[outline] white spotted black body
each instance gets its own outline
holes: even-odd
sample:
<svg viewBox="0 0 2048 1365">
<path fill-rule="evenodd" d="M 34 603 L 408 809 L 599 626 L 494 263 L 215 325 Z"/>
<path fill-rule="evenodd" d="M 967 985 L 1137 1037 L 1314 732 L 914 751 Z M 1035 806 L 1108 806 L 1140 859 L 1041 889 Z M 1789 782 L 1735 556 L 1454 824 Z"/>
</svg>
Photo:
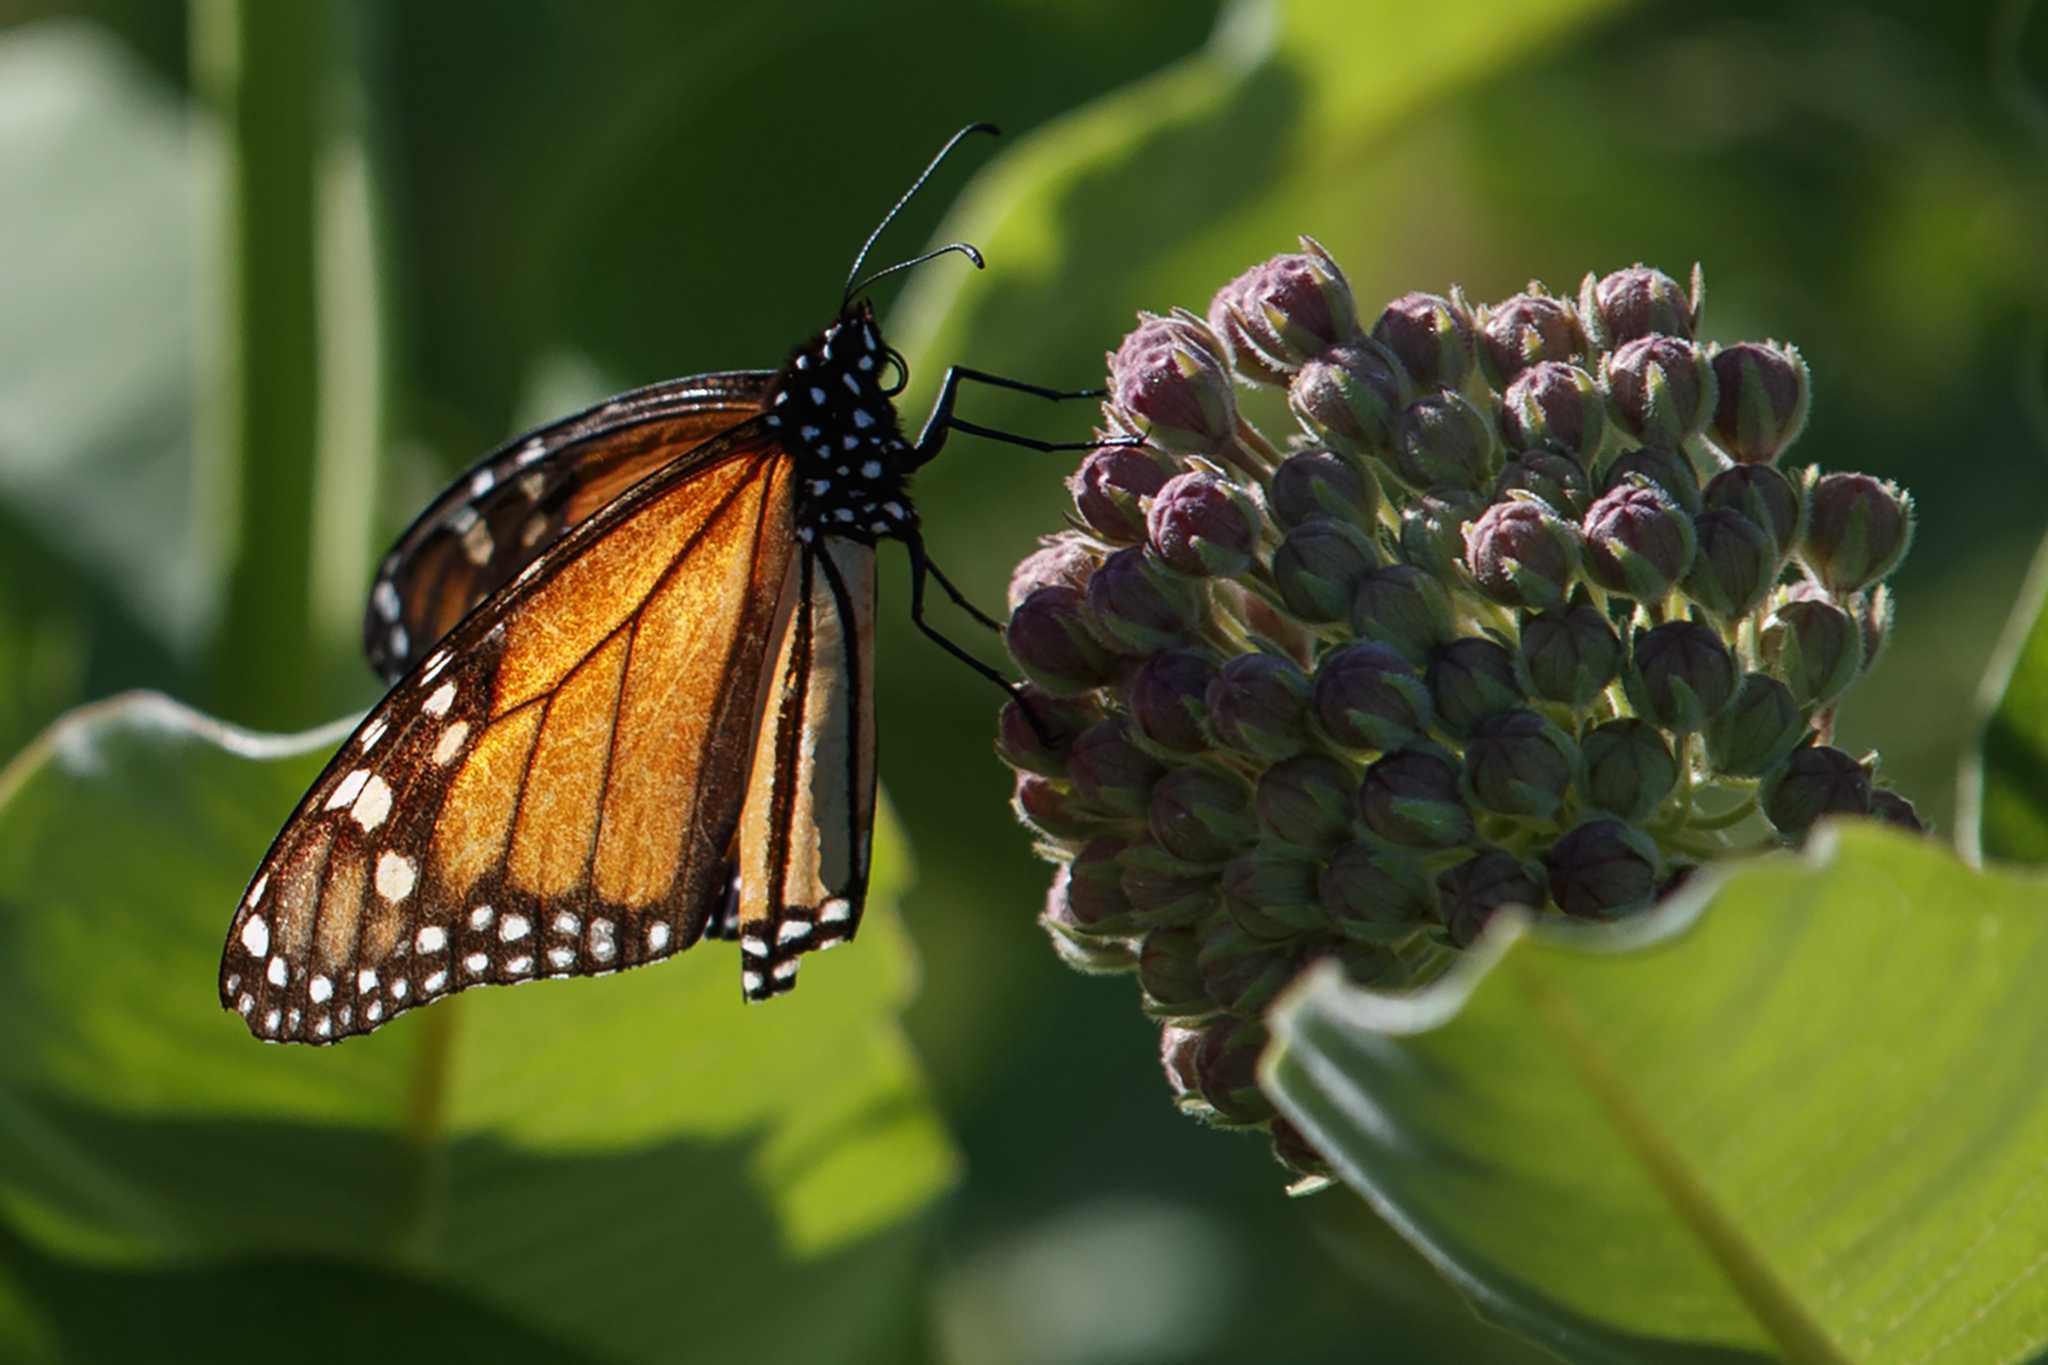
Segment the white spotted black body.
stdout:
<svg viewBox="0 0 2048 1365">
<path fill-rule="evenodd" d="M 799 468 L 797 536 L 806 543 L 826 534 L 869 544 L 885 538 L 900 538 L 916 526 L 916 517 L 906 489 L 915 450 L 903 434 L 892 398 L 897 389 L 883 387 L 883 371 L 895 366 L 900 389 L 901 361 L 882 341 L 871 308 L 864 299 L 848 307 L 838 319 L 796 352 L 771 383 L 764 420 L 778 432 Z"/>
</svg>

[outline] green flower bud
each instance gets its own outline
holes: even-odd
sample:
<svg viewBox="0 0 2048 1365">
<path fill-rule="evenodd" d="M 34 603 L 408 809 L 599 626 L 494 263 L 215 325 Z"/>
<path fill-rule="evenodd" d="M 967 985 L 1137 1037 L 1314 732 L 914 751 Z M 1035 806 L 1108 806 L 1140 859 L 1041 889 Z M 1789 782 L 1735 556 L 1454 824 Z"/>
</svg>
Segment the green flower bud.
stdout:
<svg viewBox="0 0 2048 1365">
<path fill-rule="evenodd" d="M 1013 613 L 1032 592 L 1041 587 L 1060 587 L 1085 592 L 1088 580 L 1104 558 L 1102 550 L 1073 530 L 1041 538 L 1040 547 L 1019 563 L 1013 573 L 1007 596 L 1007 609 Z"/>
<path fill-rule="evenodd" d="M 1227 863 L 1220 876 L 1223 907 L 1233 923 L 1251 937 L 1269 941 L 1288 940 L 1326 925 L 1326 918 L 1318 892 L 1318 864 L 1297 850 L 1263 843 Z"/>
<path fill-rule="evenodd" d="M 1198 630 L 1206 603 L 1196 585 L 1154 563 L 1144 549 L 1130 547 L 1111 554 L 1090 580 L 1086 597 L 1091 619 L 1105 643 L 1118 653 L 1142 656 L 1183 643 Z"/>
<path fill-rule="evenodd" d="M 1760 653 L 1771 672 L 1786 683 L 1800 707 L 1812 709 L 1839 697 L 1857 679 L 1862 663 L 1862 632 L 1854 619 L 1840 608 L 1815 596 L 1786 600 L 1767 618 L 1760 637 Z"/>
<path fill-rule="evenodd" d="M 1437 489 L 1411 503 L 1402 517 L 1401 554 L 1408 563 L 1448 584 L 1463 579 L 1463 524 L 1481 515 L 1487 504 L 1480 495 L 1465 490 Z"/>
<path fill-rule="evenodd" d="M 1427 687 L 1407 660 L 1390 648 L 1375 643 L 1358 643 L 1331 650 L 1318 663 L 1311 695 L 1313 713 L 1324 734 L 1339 747 L 1360 751 L 1387 751 L 1422 739 L 1432 723 L 1433 709 Z"/>
<path fill-rule="evenodd" d="M 1197 960 L 1199 945 L 1195 932 L 1186 926 L 1153 929 L 1142 938 L 1137 955 L 1137 974 L 1145 1012 L 1154 1018 L 1194 1022 L 1213 1016 L 1218 1010 L 1205 988 Z"/>
<path fill-rule="evenodd" d="M 1340 453 L 1355 458 L 1383 455 L 1391 450 L 1397 417 L 1413 392 L 1408 378 L 1392 355 L 1376 343 L 1368 340 L 1351 345 L 1334 347 L 1304 365 L 1289 387 L 1290 407 L 1305 430 Z"/>
<path fill-rule="evenodd" d="M 1170 569 L 1194 577 L 1233 577 L 1246 570 L 1258 543 L 1259 513 L 1242 491 L 1225 479 L 1203 471 L 1189 471 L 1168 480 L 1153 499 L 1148 514 L 1150 548 Z"/>
<path fill-rule="evenodd" d="M 1601 496 L 1588 511 L 1583 524 L 1586 573 L 1602 587 L 1646 603 L 1661 603 L 1692 567 L 1696 546 L 1693 521 L 1662 489 L 1641 481 L 1618 486 Z"/>
<path fill-rule="evenodd" d="M 1739 343 L 1717 349 L 1711 360 L 1717 383 L 1718 397 L 1710 434 L 1715 445 L 1731 460 L 1742 465 L 1770 464 L 1796 440 L 1805 425 L 1810 402 L 1810 374 L 1806 363 L 1796 348 L 1785 343 Z"/>
<path fill-rule="evenodd" d="M 1928 828 L 1918 815 L 1911 801 L 1894 791 L 1887 789 L 1876 789 L 1871 794 L 1871 815 L 1887 823 L 1917 834 L 1928 833 Z"/>
<path fill-rule="evenodd" d="M 1152 655 L 1135 673 L 1128 684 L 1126 699 L 1131 719 L 1138 733 L 1153 745 L 1172 753 L 1193 754 L 1206 751 L 1211 743 L 1206 726 L 1208 689 L 1218 676 L 1218 667 L 1207 654 L 1191 649 L 1175 649 Z"/>
<path fill-rule="evenodd" d="M 1328 518 L 1346 522 L 1368 531 L 1376 524 L 1380 493 L 1378 483 L 1366 471 L 1325 450 L 1305 450 L 1290 456 L 1275 468 L 1268 489 L 1268 503 L 1274 520 L 1283 531 L 1293 529 L 1313 519 Z"/>
<path fill-rule="evenodd" d="M 1519 906 L 1532 911 L 1541 909 L 1545 901 L 1543 880 L 1528 865 L 1499 848 L 1485 848 L 1441 873 L 1436 880 L 1440 915 L 1454 944 L 1466 948 L 1476 941 L 1493 917 L 1508 906 Z"/>
<path fill-rule="evenodd" d="M 1768 465 L 1754 464 L 1734 466 L 1715 476 L 1703 490 L 1703 505 L 1707 510 L 1730 507 L 1771 532 L 1780 567 L 1796 546 L 1804 530 L 1806 511 L 1805 491 L 1780 471 Z"/>
<path fill-rule="evenodd" d="M 1321 869 L 1317 883 L 1323 909 L 1343 935 L 1359 941 L 1389 943 L 1402 941 L 1437 911 L 1433 883 L 1417 860 L 1383 852 L 1368 842 L 1355 841 L 1339 847 Z"/>
<path fill-rule="evenodd" d="M 1010 653 L 1028 679 L 1049 695 L 1067 697 L 1079 695 L 1107 683 L 1114 674 L 1114 656 L 1103 647 L 1090 622 L 1083 594 L 1074 588 L 1051 586 L 1034 589 L 1014 610 L 1004 634 Z"/>
<path fill-rule="evenodd" d="M 1525 368 L 1511 383 L 1502 397 L 1501 435 L 1511 449 L 1550 449 L 1569 456 L 1581 465 L 1590 465 L 1605 439 L 1607 429 L 1606 400 L 1594 376 L 1576 365 L 1558 361 L 1546 361 Z"/>
<path fill-rule="evenodd" d="M 1570 739 L 1543 717 L 1529 710 L 1511 710 L 1484 717 L 1474 725 L 1464 755 L 1464 793 L 1475 806 L 1503 814 L 1547 819 L 1556 814 L 1570 785 L 1578 755 Z"/>
<path fill-rule="evenodd" d="M 1194 924 L 1209 914 L 1220 902 L 1215 868 L 1186 863 L 1148 838 L 1127 845 L 1118 856 L 1120 886 L 1131 907 L 1133 922 L 1141 928 Z"/>
<path fill-rule="evenodd" d="M 1350 288 L 1340 268 L 1324 249 L 1311 238 L 1302 237 L 1303 253 L 1277 256 L 1249 270 L 1218 292 L 1209 311 L 1210 326 L 1225 343 L 1234 366 L 1253 382 L 1280 383 L 1309 360 L 1334 345 L 1355 339 L 1361 333 Z"/>
<path fill-rule="evenodd" d="M 1819 818 L 1829 815 L 1866 815 L 1871 812 L 1873 787 L 1868 770 L 1849 754 L 1830 746 L 1814 745 L 1797 749 L 1765 777 L 1760 791 L 1765 818 L 1782 834 L 1793 837 L 1802 836 Z"/>
<path fill-rule="evenodd" d="M 1603 491 L 1609 491 L 1641 481 L 1646 481 L 1664 491 L 1690 516 L 1702 510 L 1703 503 L 1700 482 L 1691 460 L 1679 451 L 1657 446 L 1646 446 L 1625 451 L 1607 465 L 1603 479 Z"/>
<path fill-rule="evenodd" d="M 1269 1037 L 1263 1025 L 1251 1020 L 1225 1017 L 1204 1026 L 1195 1055 L 1195 1073 L 1199 1090 L 1221 1124 L 1251 1125 L 1267 1122 L 1275 1115 L 1272 1107 L 1257 1085 L 1257 1063 Z"/>
<path fill-rule="evenodd" d="M 1327 755 L 1308 753 L 1279 761 L 1258 778 L 1254 800 L 1259 826 L 1272 839 L 1287 847 L 1313 852 L 1333 847 L 1349 837 L 1357 787 L 1349 766 Z"/>
<path fill-rule="evenodd" d="M 1580 788 L 1586 805 L 1632 823 L 1648 821 L 1675 787 L 1679 768 L 1670 745 L 1653 725 L 1638 718 L 1622 718 L 1598 725 L 1586 733 L 1580 744 L 1581 757 Z"/>
<path fill-rule="evenodd" d="M 1102 711 L 1092 698 L 1056 698 L 1027 682 L 1019 687 L 1015 696 L 1001 709 L 996 747 L 999 758 L 1014 768 L 1053 777 L 1064 777 L 1072 744 L 1081 731 L 1102 718 Z"/>
<path fill-rule="evenodd" d="M 1256 1018 L 1287 983 L 1298 968 L 1290 948 L 1250 936 L 1228 920 L 1204 928 L 1198 952 L 1198 965 L 1207 995 L 1221 1010 L 1242 1018 Z"/>
<path fill-rule="evenodd" d="M 1426 664 L 1433 650 L 1456 639 L 1456 622 L 1448 592 L 1439 580 L 1415 565 L 1400 562 L 1374 571 L 1364 577 L 1353 600 L 1350 621 L 1355 636 L 1391 648 L 1418 667 Z"/>
<path fill-rule="evenodd" d="M 1520 453 L 1505 465 L 1494 486 L 1494 499 L 1497 504 L 1518 490 L 1537 496 L 1558 515 L 1575 523 L 1582 520 L 1593 499 L 1586 472 L 1574 457 L 1549 450 L 1531 450 Z"/>
<path fill-rule="evenodd" d="M 1563 607 L 1580 567 L 1580 538 L 1576 528 L 1559 518 L 1544 501 L 1513 499 L 1490 506 L 1478 519 L 1467 524 L 1464 534 L 1467 567 L 1481 592 L 1498 603 L 1538 610 Z"/>
<path fill-rule="evenodd" d="M 1127 718 L 1113 715 L 1087 728 L 1076 737 L 1069 754 L 1068 776 L 1076 792 L 1095 807 L 1117 815 L 1143 817 L 1149 808 L 1151 788 L 1165 772 L 1161 763 L 1131 741 Z"/>
<path fill-rule="evenodd" d="M 1175 453 L 1216 454 L 1235 442 L 1236 411 L 1222 344 L 1198 319 L 1140 314 L 1140 324 L 1109 359 L 1111 400 L 1128 426 L 1159 448 Z"/>
<path fill-rule="evenodd" d="M 1060 957 L 1071 967 L 1090 975 L 1108 975 L 1130 971 L 1135 967 L 1137 956 L 1134 946 L 1124 938 L 1098 935 L 1075 917 L 1073 902 L 1069 894 L 1071 870 L 1063 865 L 1056 870 L 1046 905 L 1038 919 Z"/>
<path fill-rule="evenodd" d="M 1581 288 L 1579 310 L 1590 331 L 1603 349 L 1611 349 L 1655 333 L 1690 339 L 1695 335 L 1701 300 L 1700 276 L 1696 267 L 1693 291 L 1690 298 L 1677 281 L 1660 271 L 1638 263 L 1628 269 L 1618 270 L 1596 280 L 1590 273 Z"/>
<path fill-rule="evenodd" d="M 1305 1179 L 1330 1179 L 1334 1173 L 1328 1162 L 1296 1127 L 1284 1118 L 1276 1116 L 1269 1126 L 1268 1132 L 1274 1159 L 1291 1173 Z"/>
<path fill-rule="evenodd" d="M 1613 919 L 1648 906 L 1655 898 L 1663 871 L 1662 857 L 1655 842 L 1639 830 L 1616 820 L 1600 818 L 1584 822 L 1558 839 L 1544 856 L 1551 896 L 1565 913 L 1578 918 Z"/>
<path fill-rule="evenodd" d="M 1387 754 L 1368 767 L 1357 799 L 1361 816 L 1371 831 L 1392 844 L 1419 848 L 1449 847 L 1464 843 L 1473 835 L 1473 820 L 1462 798 L 1460 765 L 1450 753 L 1432 745 L 1416 745 Z"/>
<path fill-rule="evenodd" d="M 1390 351 L 1419 388 L 1460 388 L 1473 368 L 1475 357 L 1475 332 L 1470 312 L 1455 294 L 1450 298 L 1422 292 L 1410 292 L 1388 304 L 1372 328 L 1372 338 Z"/>
<path fill-rule="evenodd" d="M 1159 492 L 1174 471 L 1160 454 L 1140 446 L 1104 446 L 1090 453 L 1067 482 L 1080 522 L 1106 542 L 1117 545 L 1142 545 L 1147 535 L 1145 502 Z"/>
<path fill-rule="evenodd" d="M 1546 361 L 1567 361 L 1586 355 L 1590 344 L 1583 325 L 1570 304 L 1543 291 L 1541 284 L 1532 283 L 1528 291 L 1479 312 L 1479 354 L 1497 388 L 1506 386 L 1525 369 Z"/>
<path fill-rule="evenodd" d="M 1372 538 L 1352 524 L 1323 517 L 1306 521 L 1288 532 L 1273 555 L 1272 576 L 1289 611 L 1304 622 L 1323 624 L 1347 620 L 1362 581 L 1382 562 Z"/>
<path fill-rule="evenodd" d="M 1723 622 L 1735 621 L 1756 608 L 1770 592 L 1782 563 L 1771 531 L 1736 508 L 1726 507 L 1704 511 L 1693 521 L 1697 550 L 1692 566 L 1682 581 L 1683 590 L 1691 600 Z"/>
<path fill-rule="evenodd" d="M 1453 737 L 1464 738 L 1483 717 L 1522 706 L 1524 697 L 1516 671 L 1514 656 L 1493 640 L 1466 636 L 1436 651 L 1425 672 L 1438 726 Z"/>
<path fill-rule="evenodd" d="M 1605 617 L 1593 607 L 1581 604 L 1524 618 L 1519 641 L 1520 680 L 1532 696 L 1579 709 L 1591 703 L 1616 678 L 1621 662 L 1621 643 Z"/>
<path fill-rule="evenodd" d="M 1440 389 L 1415 400 L 1401 411 L 1394 434 L 1394 468 L 1409 485 L 1419 490 L 1443 487 L 1476 490 L 1487 486 L 1499 465 L 1499 450 L 1487 418 L 1471 402 L 1454 390 Z"/>
<path fill-rule="evenodd" d="M 1823 476 L 1812 487 L 1809 518 L 1798 554 L 1818 581 L 1840 596 L 1876 584 L 1895 569 L 1908 550 L 1914 529 L 1914 509 L 1911 496 L 1896 484 L 1859 473 L 1836 473 Z"/>
<path fill-rule="evenodd" d="M 1216 739 L 1225 746 L 1250 757 L 1273 761 L 1301 752 L 1309 744 L 1309 680 L 1293 662 L 1267 653 L 1236 656 L 1225 663 L 1206 694 L 1210 727 Z"/>
<path fill-rule="evenodd" d="M 1123 890 L 1120 858 L 1129 841 L 1112 835 L 1102 835 L 1090 840 L 1063 870 L 1066 878 L 1054 880 L 1054 901 L 1049 901 L 1045 919 L 1069 934 L 1084 934 L 1099 938 L 1123 937 L 1137 930 L 1133 908 Z"/>
<path fill-rule="evenodd" d="M 1221 864 L 1250 844 L 1256 836 L 1250 788 L 1240 777 L 1206 768 L 1185 767 L 1169 771 L 1152 789 L 1147 821 L 1155 841 L 1173 856 L 1192 864 Z"/>
<path fill-rule="evenodd" d="M 1738 681 L 1733 657 L 1714 629 L 1688 620 L 1637 630 L 1632 643 L 1632 656 L 1622 678 L 1635 711 L 1675 734 L 1700 730 L 1732 702 Z"/>
<path fill-rule="evenodd" d="M 1777 678 L 1761 673 L 1749 673 L 1742 679 L 1734 703 L 1706 728 L 1708 757 L 1715 771 L 1728 776 L 1761 777 L 1783 760 L 1798 746 L 1808 730 L 1806 718 L 1790 688 Z"/>
<path fill-rule="evenodd" d="M 1703 348 L 1684 337 L 1649 335 L 1630 341 L 1603 359 L 1600 376 L 1615 420 L 1623 430 L 1644 444 L 1676 449 L 1704 430 L 1714 416 L 1717 394 L 1714 369 Z"/>
<path fill-rule="evenodd" d="M 1019 772 L 1016 777 L 1012 806 L 1018 817 L 1049 840 L 1063 846 L 1075 846 L 1104 832 L 1114 820 L 1081 799 L 1067 783 L 1030 772 Z"/>
</svg>

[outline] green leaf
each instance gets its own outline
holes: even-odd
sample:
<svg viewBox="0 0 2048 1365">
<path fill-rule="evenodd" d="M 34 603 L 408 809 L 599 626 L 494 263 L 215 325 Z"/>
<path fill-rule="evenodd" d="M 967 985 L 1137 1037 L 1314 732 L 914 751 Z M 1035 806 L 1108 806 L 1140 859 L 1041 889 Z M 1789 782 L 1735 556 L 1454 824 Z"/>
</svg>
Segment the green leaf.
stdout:
<svg viewBox="0 0 2048 1365">
<path fill-rule="evenodd" d="M 1986 679 L 1985 721 L 1976 749 L 1966 762 L 1959 802 L 1960 838 L 1983 859 L 2036 864 L 2048 862 L 2048 542 L 2044 542 Z"/>
<path fill-rule="evenodd" d="M 795 1294 L 821 1310 L 777 1325 L 779 1347 L 800 1358 L 869 1357 L 904 1329 L 919 1240 L 908 1223 L 952 1182 L 956 1158 L 895 1023 L 913 972 L 893 903 L 907 880 L 899 843 L 883 828 L 874 900 L 860 945 L 810 964 L 802 991 L 767 1008 L 742 1007 L 733 954 L 703 949 L 651 970 L 462 996 L 333 1049 L 264 1047 L 218 1007 L 213 979 L 222 933 L 246 875 L 341 731 L 277 738 L 230 730 L 155 695 L 134 695 L 72 713 L 0 777 L 0 1178 L 0 1221 L 23 1249 L 0 1259 L 0 1281 L 87 1283 L 119 1266 L 161 1268 L 167 1277 L 122 1287 L 146 1298 L 172 1283 L 269 1267 L 259 1282 L 348 1299 L 445 1291 L 530 1335 L 614 1359 L 737 1358 L 758 1342 L 764 1309 Z M 342 1263 L 331 1284 L 308 1265 Z M 60 1303 L 39 1328 L 64 1327 Z"/>
<path fill-rule="evenodd" d="M 1343 1175 L 1494 1319 L 1576 1361 L 1690 1361 L 1768 1356 L 1803 1361 L 2011 1361 L 2048 1347 L 2048 1304 L 2036 1287 L 2048 1206 L 2048 1092 L 2039 1084 L 2048 1029 L 2037 986 L 2048 957 L 2048 879 L 1973 871 L 1937 845 L 1859 821 L 1817 838 L 1809 855 L 1759 858 L 1634 926 L 1588 934 L 1506 928 L 1451 977 L 1415 997 L 1378 996 L 1319 969 L 1278 1005 L 1263 1078 L 1271 1094 Z"/>
</svg>

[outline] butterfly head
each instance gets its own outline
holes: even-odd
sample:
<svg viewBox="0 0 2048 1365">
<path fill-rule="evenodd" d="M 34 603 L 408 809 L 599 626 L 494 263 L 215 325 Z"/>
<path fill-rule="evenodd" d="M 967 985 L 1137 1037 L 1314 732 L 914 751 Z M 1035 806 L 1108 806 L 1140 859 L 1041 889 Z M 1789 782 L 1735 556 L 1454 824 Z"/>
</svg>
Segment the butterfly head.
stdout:
<svg viewBox="0 0 2048 1365">
<path fill-rule="evenodd" d="M 903 361 L 882 339 L 871 305 L 864 298 L 850 301 L 833 323 L 796 350 L 772 383 L 763 420 L 780 435 L 796 462 L 799 478 L 798 535 L 807 541 L 826 534 L 867 542 L 902 534 L 916 523 L 905 488 L 914 453 L 903 434 L 892 398 L 902 387 Z"/>
</svg>

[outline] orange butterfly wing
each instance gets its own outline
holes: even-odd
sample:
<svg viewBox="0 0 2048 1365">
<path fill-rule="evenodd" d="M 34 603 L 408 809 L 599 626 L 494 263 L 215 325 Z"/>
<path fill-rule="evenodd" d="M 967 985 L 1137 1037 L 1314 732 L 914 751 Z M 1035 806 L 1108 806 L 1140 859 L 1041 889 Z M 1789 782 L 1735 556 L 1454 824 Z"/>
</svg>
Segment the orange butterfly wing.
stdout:
<svg viewBox="0 0 2048 1365">
<path fill-rule="evenodd" d="M 383 561 L 366 610 L 363 643 L 372 666 L 389 685 L 411 670 L 456 623 L 576 526 L 675 457 L 757 415 L 773 375 L 766 371 L 745 371 L 675 380 L 630 391 L 506 443 L 470 468 L 417 517 Z"/>
<path fill-rule="evenodd" d="M 370 714 L 311 789 L 262 862 L 231 924 L 219 981 L 221 998 L 260 1038 L 324 1042 L 370 1030 L 409 1007 L 474 985 L 606 972 L 657 960 L 691 945 L 728 893 L 748 767 L 795 541 L 793 466 L 757 418 L 676 459 L 576 525 L 452 631 Z"/>
</svg>

